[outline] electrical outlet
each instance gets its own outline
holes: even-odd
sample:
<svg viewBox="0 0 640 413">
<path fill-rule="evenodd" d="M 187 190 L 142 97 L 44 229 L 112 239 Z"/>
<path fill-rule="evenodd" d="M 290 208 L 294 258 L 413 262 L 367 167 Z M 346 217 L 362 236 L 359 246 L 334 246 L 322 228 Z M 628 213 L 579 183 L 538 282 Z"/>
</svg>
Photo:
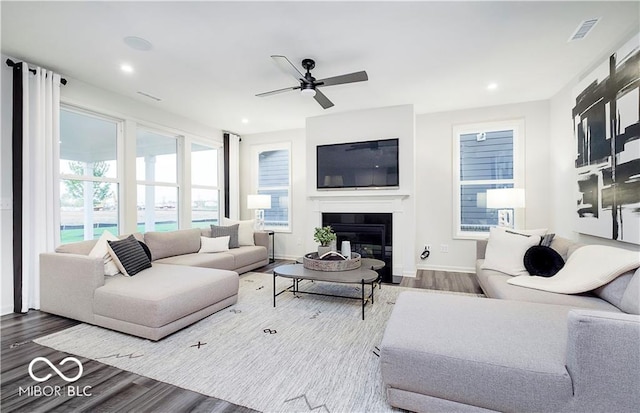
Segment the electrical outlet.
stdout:
<svg viewBox="0 0 640 413">
<path fill-rule="evenodd" d="M 431 247 L 431 245 L 429 244 L 425 244 L 425 250 L 430 251 Z"/>
<path fill-rule="evenodd" d="M 441 243 L 440 248 L 441 253 L 448 253 L 449 251 L 449 245 L 447 244 L 442 244 Z"/>
<path fill-rule="evenodd" d="M 1 198 L 0 201 L 0 210 L 8 210 L 12 209 L 12 199 L 10 198 Z"/>
</svg>

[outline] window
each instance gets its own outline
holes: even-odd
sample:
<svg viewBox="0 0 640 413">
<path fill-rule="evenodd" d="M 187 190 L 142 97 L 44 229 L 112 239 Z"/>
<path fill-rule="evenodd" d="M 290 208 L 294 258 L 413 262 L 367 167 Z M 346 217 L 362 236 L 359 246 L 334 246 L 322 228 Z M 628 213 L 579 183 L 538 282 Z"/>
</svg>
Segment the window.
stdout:
<svg viewBox="0 0 640 413">
<path fill-rule="evenodd" d="M 496 209 L 487 209 L 486 204 L 486 193 L 487 189 L 522 187 L 524 156 L 521 152 L 523 147 L 523 125 L 521 121 L 514 121 L 461 126 L 454 128 L 454 186 L 455 236 L 461 238 L 477 238 L 486 237 L 490 227 L 498 225 L 498 214 Z M 516 212 L 515 222 L 522 218 Z"/>
<path fill-rule="evenodd" d="M 137 208 L 137 228 L 138 232 L 161 231 L 169 231 L 178 229 L 179 197 L 178 172 L 178 136 L 172 136 L 145 129 L 140 128 L 137 130 L 136 147 Z"/>
<path fill-rule="evenodd" d="M 119 234 L 119 183 L 117 145 L 122 122 L 94 114 L 73 109 L 69 107 L 62 107 L 60 113 L 60 151 L 59 162 L 60 184 L 60 243 L 67 243 L 98 238 L 106 228 L 113 234 Z"/>
<path fill-rule="evenodd" d="M 191 226 L 194 228 L 208 227 L 212 224 L 218 224 L 219 220 L 219 199 L 218 176 L 218 150 L 210 146 L 197 143 L 191 143 Z"/>
<path fill-rule="evenodd" d="M 262 194 L 271 195 L 271 208 L 264 211 L 265 221 L 264 229 L 270 229 L 276 231 L 290 231 L 291 214 L 290 201 L 291 187 L 290 146 L 287 142 L 283 144 L 259 145 L 254 147 L 254 183 L 255 193 Z"/>
</svg>

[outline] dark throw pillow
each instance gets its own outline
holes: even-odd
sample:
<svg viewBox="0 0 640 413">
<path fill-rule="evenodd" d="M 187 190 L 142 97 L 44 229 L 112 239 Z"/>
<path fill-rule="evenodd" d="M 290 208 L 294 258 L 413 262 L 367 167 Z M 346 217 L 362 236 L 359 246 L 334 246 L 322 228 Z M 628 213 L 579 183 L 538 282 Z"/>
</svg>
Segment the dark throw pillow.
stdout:
<svg viewBox="0 0 640 413">
<path fill-rule="evenodd" d="M 143 249 L 149 260 L 150 261 L 152 261 L 152 256 L 150 250 L 147 245 L 143 242 L 138 240 L 138 241 L 140 245 Z"/>
<path fill-rule="evenodd" d="M 524 265 L 530 275 L 546 277 L 551 277 L 557 273 L 565 264 L 563 259 L 557 251 L 547 246 L 541 246 L 539 245 L 530 247 L 526 252 L 524 256 Z"/>
<path fill-rule="evenodd" d="M 229 248 L 239 248 L 239 241 L 238 234 L 239 224 L 236 224 L 228 226 L 221 226 L 211 225 L 211 238 L 216 238 L 224 236 L 230 236 L 229 243 Z"/>
<path fill-rule="evenodd" d="M 110 249 L 114 254 L 114 261 L 124 276 L 132 276 L 152 266 L 150 260 L 145 251 L 136 238 L 132 234 L 128 237 L 118 241 L 107 241 Z"/>
</svg>

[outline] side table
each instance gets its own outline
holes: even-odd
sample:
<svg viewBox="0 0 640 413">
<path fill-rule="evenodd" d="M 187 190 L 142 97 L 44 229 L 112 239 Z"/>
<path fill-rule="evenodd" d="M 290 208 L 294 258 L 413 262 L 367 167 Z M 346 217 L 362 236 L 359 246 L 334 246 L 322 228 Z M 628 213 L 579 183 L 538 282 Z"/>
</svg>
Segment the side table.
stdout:
<svg viewBox="0 0 640 413">
<path fill-rule="evenodd" d="M 274 263 L 275 261 L 275 232 L 272 230 L 265 230 L 265 231 L 269 236 L 271 239 L 271 256 L 269 260 L 269 263 Z"/>
</svg>

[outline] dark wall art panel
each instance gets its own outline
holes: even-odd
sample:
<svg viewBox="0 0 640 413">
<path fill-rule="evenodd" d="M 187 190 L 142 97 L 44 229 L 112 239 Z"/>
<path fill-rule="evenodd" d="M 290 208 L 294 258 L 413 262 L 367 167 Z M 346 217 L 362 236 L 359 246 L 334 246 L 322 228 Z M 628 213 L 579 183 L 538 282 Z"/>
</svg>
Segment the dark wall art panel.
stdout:
<svg viewBox="0 0 640 413">
<path fill-rule="evenodd" d="M 575 169 L 577 174 L 576 232 L 637 244 L 640 244 L 640 53 L 640 34 L 635 36 L 581 81 L 574 91 L 575 105 L 572 111 L 576 149 Z"/>
</svg>

